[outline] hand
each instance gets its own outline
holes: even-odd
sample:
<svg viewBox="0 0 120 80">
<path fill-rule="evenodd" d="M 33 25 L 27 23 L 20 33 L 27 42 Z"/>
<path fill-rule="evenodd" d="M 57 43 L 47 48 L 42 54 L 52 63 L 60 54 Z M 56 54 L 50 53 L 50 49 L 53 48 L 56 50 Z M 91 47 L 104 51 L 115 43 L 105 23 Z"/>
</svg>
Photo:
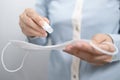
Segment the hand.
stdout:
<svg viewBox="0 0 120 80">
<path fill-rule="evenodd" d="M 31 36 L 36 37 L 34 36 L 39 37 L 46 37 L 47 35 L 47 34 L 45 30 L 43 30 L 42 26 L 45 21 L 48 23 L 49 23 L 49 20 L 47 18 L 40 16 L 32 9 L 28 8 L 29 9 L 25 9 L 25 11 L 20 15 L 19 20 L 19 24 L 23 33 L 27 36 L 33 37 Z"/>
<path fill-rule="evenodd" d="M 84 41 L 77 41 L 76 43 L 68 45 L 65 49 L 64 51 L 75 56 L 79 57 L 79 58 L 88 62 L 95 65 L 102 65 L 106 63 L 108 63 L 112 60 L 112 56 L 104 54 L 98 51 L 92 47 L 91 48 L 90 44 Z M 109 36 L 105 34 L 99 34 L 95 35 L 92 39 L 92 42 L 100 48 L 102 48 L 102 49 L 110 52 L 114 52 L 115 50 L 113 46 L 108 44 L 103 44 L 103 42 L 108 42 L 113 43 L 113 42 L 110 36 Z"/>
</svg>

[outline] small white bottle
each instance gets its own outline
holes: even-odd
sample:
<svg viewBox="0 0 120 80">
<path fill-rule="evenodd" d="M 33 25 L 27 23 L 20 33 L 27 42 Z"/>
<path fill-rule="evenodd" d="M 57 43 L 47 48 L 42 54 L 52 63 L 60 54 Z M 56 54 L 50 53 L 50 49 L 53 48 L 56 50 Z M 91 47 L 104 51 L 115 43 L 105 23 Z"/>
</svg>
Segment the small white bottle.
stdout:
<svg viewBox="0 0 120 80">
<path fill-rule="evenodd" d="M 53 32 L 53 28 L 46 22 L 45 21 L 42 27 L 43 29 L 49 33 L 52 33 Z"/>
</svg>

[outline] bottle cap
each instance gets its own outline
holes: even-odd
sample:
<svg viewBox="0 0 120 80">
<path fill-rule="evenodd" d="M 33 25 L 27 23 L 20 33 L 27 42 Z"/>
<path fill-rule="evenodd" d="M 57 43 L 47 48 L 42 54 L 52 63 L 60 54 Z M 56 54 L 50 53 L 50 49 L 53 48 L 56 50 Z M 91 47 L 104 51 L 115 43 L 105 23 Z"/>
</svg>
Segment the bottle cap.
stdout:
<svg viewBox="0 0 120 80">
<path fill-rule="evenodd" d="M 53 29 L 48 23 L 44 22 L 43 27 L 43 29 L 49 33 L 52 33 L 53 31 Z"/>
</svg>

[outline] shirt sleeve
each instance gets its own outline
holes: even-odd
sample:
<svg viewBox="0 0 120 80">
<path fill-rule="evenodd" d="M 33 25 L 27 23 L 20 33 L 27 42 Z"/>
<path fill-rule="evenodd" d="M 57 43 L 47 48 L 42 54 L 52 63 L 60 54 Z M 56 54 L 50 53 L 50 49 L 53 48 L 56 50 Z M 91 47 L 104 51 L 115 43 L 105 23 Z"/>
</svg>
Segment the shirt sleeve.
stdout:
<svg viewBox="0 0 120 80">
<path fill-rule="evenodd" d="M 118 53 L 115 55 L 113 55 L 112 62 L 119 61 L 120 61 L 120 34 L 109 34 L 113 40 L 114 44 L 116 47 L 117 49 L 118 47 Z"/>
<path fill-rule="evenodd" d="M 118 47 L 118 53 L 117 54 L 113 56 L 112 61 L 112 62 L 119 61 L 120 61 L 120 16 L 119 17 L 119 31 L 118 32 L 119 34 L 109 34 L 113 40 L 113 41 L 115 45 L 117 49 Z M 120 6 L 119 8 L 119 14 L 120 12 Z M 119 0 L 119 4 L 120 4 L 120 0 Z"/>
<path fill-rule="evenodd" d="M 38 14 L 47 18 L 48 18 L 48 1 L 50 0 L 37 0 L 35 5 L 35 9 Z M 48 42 L 48 37 L 50 36 L 45 37 L 47 38 L 37 37 L 33 37 L 35 38 L 29 37 L 27 37 L 28 42 L 39 45 L 46 45 Z"/>
<path fill-rule="evenodd" d="M 35 8 L 38 14 L 40 14 L 40 15 L 48 18 L 48 4 L 50 0 L 36 0 Z"/>
</svg>

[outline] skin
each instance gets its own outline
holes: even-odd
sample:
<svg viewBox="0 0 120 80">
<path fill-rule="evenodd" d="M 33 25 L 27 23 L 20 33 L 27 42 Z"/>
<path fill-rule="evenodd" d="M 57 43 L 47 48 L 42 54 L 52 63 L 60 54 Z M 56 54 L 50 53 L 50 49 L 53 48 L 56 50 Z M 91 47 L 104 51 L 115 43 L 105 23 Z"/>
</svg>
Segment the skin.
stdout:
<svg viewBox="0 0 120 80">
<path fill-rule="evenodd" d="M 73 55 L 80 58 L 81 59 L 86 61 L 92 64 L 97 65 L 102 65 L 110 62 L 112 58 L 112 56 L 106 55 L 98 51 L 93 48 L 87 43 L 83 41 L 77 41 L 73 44 L 71 44 L 67 46 L 65 46 L 67 47 L 63 50 L 69 54 Z M 48 19 L 37 14 L 33 9 L 29 8 L 27 8 L 19 17 L 19 24 L 22 31 L 26 36 L 33 37 L 47 37 L 47 32 L 45 30 L 44 31 L 42 27 L 45 20 L 48 24 L 49 22 L 49 20 Z M 99 47 L 107 51 L 114 52 L 114 47 L 112 45 L 104 44 L 102 43 L 105 42 L 109 42 L 113 43 L 113 42 L 110 36 L 109 36 L 105 34 L 95 34 L 97 35 L 93 36 L 92 40 L 94 44 L 95 44 Z"/>
<path fill-rule="evenodd" d="M 110 62 L 112 60 L 112 56 L 104 54 L 98 51 L 92 47 L 91 48 L 90 44 L 84 41 L 78 40 L 80 41 L 78 41 L 73 44 L 71 44 L 67 46 L 66 47 L 64 50 L 66 52 L 70 54 L 80 58 L 81 59 L 86 61 L 92 64 L 96 65 L 100 66 L 98 65 L 103 65 Z M 108 42 L 113 43 L 112 38 L 109 36 L 105 34 L 96 34 L 95 37 L 94 35 L 92 39 L 91 39 L 93 43 L 102 49 L 110 52 L 114 52 L 115 50 L 113 46 L 109 44 L 103 44 L 103 42 Z"/>
<path fill-rule="evenodd" d="M 49 20 L 48 19 L 37 14 L 33 9 L 29 8 L 28 8 L 26 9 L 25 10 L 19 17 L 19 24 L 23 33 L 27 36 L 33 37 L 37 36 L 35 37 L 46 37 L 47 36 L 47 32 L 45 30 L 44 31 L 42 27 L 45 20 L 48 24 L 49 22 Z"/>
</svg>

